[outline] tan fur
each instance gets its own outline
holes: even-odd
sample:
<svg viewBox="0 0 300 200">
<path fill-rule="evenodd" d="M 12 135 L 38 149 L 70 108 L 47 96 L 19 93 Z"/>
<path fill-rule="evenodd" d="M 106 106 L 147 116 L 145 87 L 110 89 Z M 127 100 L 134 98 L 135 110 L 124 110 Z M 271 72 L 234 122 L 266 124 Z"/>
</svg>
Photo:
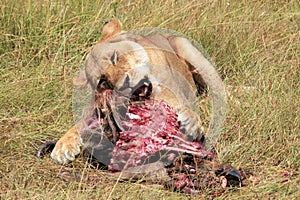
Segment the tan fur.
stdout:
<svg viewBox="0 0 300 200">
<path fill-rule="evenodd" d="M 123 83 L 125 74 L 130 77 L 130 84 L 133 86 L 144 77 L 153 75 L 160 80 L 165 80 L 164 84 L 157 83 L 153 82 L 154 88 L 152 98 L 158 100 L 163 100 L 176 109 L 182 126 L 187 128 L 193 138 L 198 139 L 201 132 L 201 122 L 199 116 L 186 102 L 193 101 L 197 99 L 190 99 L 191 94 L 187 94 L 188 88 L 181 88 L 177 79 L 179 80 L 179 75 L 185 79 L 193 93 L 197 93 L 197 85 L 203 85 L 203 82 L 211 90 L 214 97 L 222 102 L 225 95 L 225 88 L 222 81 L 213 65 L 185 38 L 166 34 L 162 34 L 143 36 L 131 34 L 122 31 L 122 24 L 115 18 L 103 26 L 102 40 L 97 44 L 89 55 L 85 64 L 85 68 L 75 80 L 77 86 L 89 84 L 92 89 L 96 89 L 101 76 L 105 76 L 112 84 L 116 86 Z M 74 125 L 57 143 L 51 155 L 51 157 L 60 163 L 66 163 L 73 160 L 78 153 L 82 142 L 78 132 Z M 215 110 L 219 112 L 225 112 L 219 107 L 215 106 Z"/>
<path fill-rule="evenodd" d="M 107 40 L 108 38 L 112 37 L 117 34 L 119 34 L 122 30 L 122 25 L 120 21 L 118 19 L 114 18 L 113 19 L 104 25 L 102 33 L 102 37 L 101 41 Z"/>
<path fill-rule="evenodd" d="M 51 157 L 56 160 L 60 163 L 67 163 L 74 160 L 76 155 L 78 155 L 80 152 L 80 147 L 83 145 L 81 137 L 78 131 L 77 130 L 76 126 L 74 126 L 61 138 L 60 139 L 55 146 L 55 147 L 51 154 Z"/>
</svg>

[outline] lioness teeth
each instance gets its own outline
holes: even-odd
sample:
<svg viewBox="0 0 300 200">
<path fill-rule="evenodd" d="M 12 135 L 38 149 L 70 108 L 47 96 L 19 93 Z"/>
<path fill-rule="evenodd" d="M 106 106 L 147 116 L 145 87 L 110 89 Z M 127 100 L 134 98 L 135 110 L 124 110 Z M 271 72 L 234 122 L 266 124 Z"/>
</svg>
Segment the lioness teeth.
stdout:
<svg viewBox="0 0 300 200">
<path fill-rule="evenodd" d="M 147 94 L 148 89 L 146 88 L 144 88 L 142 93 L 139 94 L 140 97 L 145 97 Z"/>
</svg>

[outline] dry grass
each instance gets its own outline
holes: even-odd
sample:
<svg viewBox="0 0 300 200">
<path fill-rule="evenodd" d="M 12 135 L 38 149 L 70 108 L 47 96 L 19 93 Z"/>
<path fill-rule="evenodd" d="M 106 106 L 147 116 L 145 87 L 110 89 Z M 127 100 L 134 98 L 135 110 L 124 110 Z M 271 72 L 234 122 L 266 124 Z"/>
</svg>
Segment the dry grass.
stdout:
<svg viewBox="0 0 300 200">
<path fill-rule="evenodd" d="M 100 182 L 96 185 L 88 185 L 84 183 L 65 183 L 56 177 L 61 167 L 48 158 L 41 160 L 35 158 L 35 151 L 41 142 L 60 137 L 73 123 L 71 108 L 72 86 L 72 78 L 81 66 L 87 52 L 100 38 L 103 21 L 116 14 L 128 30 L 140 27 L 157 26 L 176 30 L 190 36 L 201 43 L 215 62 L 218 70 L 225 80 L 230 92 L 228 111 L 224 133 L 217 146 L 219 161 L 230 162 L 237 167 L 246 167 L 252 169 L 260 178 L 259 182 L 234 190 L 229 190 L 217 198 L 224 199 L 297 199 L 300 195 L 299 189 L 300 179 L 300 108 L 300 5 L 298 0 L 284 1 L 208 1 L 200 0 L 186 1 L 180 0 L 154 1 L 150 0 L 145 2 L 139 0 L 129 1 L 84 1 L 30 1 L 5 0 L 0 2 L 0 72 L 1 76 L 0 83 L 0 143 L 0 199 L 137 199 L 190 199 L 183 194 L 169 192 L 158 187 L 135 183 L 119 183 L 108 179 L 102 173 Z M 93 173 L 91 169 L 85 169 L 85 163 L 79 160 L 74 163 L 74 170 L 84 171 Z M 202 197 L 197 196 L 192 198 L 213 198 L 205 192 Z M 286 172 L 290 173 L 290 177 L 285 177 Z"/>
</svg>

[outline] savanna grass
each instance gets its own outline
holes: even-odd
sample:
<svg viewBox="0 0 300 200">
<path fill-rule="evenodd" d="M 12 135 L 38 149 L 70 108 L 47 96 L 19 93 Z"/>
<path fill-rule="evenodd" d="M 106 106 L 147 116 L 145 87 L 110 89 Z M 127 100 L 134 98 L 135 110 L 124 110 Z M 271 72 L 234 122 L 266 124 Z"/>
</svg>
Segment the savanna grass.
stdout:
<svg viewBox="0 0 300 200">
<path fill-rule="evenodd" d="M 102 23 L 114 15 L 121 20 L 127 30 L 145 27 L 158 27 L 176 30 L 200 42 L 215 63 L 227 86 L 228 92 L 228 110 L 224 132 L 216 147 L 220 162 L 230 162 L 236 167 L 250 168 L 260 180 L 245 187 L 227 191 L 217 198 L 236 199 L 265 199 L 269 198 L 288 199 L 297 199 L 300 195 L 299 189 L 300 179 L 299 171 L 300 163 L 300 76 L 299 72 L 300 60 L 300 6 L 298 0 L 282 1 L 206 1 L 192 0 L 142 1 L 138 0 L 128 1 L 63 1 L 3 0 L 0 4 L 0 89 L 0 154 L 0 199 L 139 199 L 188 199 L 185 195 L 167 191 L 158 186 L 135 183 L 121 183 L 109 179 L 101 172 L 94 172 L 80 159 L 74 162 L 71 170 L 99 174 L 100 182 L 96 185 L 81 183 L 66 183 L 56 177 L 61 167 L 48 158 L 41 160 L 35 158 L 35 151 L 43 141 L 59 138 L 73 123 L 71 103 L 72 95 L 72 79 L 81 67 L 86 55 L 101 36 Z M 196 199 L 214 197 L 207 191 L 202 196 L 190 197 Z"/>
</svg>

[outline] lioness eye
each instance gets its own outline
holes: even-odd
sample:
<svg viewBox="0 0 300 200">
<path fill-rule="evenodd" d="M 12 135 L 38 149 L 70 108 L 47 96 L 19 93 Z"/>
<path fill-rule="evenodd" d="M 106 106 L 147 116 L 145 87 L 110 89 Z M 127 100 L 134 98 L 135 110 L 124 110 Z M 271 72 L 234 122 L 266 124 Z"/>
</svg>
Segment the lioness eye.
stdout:
<svg viewBox="0 0 300 200">
<path fill-rule="evenodd" d="M 111 63 L 114 65 L 116 65 L 117 61 L 117 54 L 115 50 L 113 54 L 111 57 Z"/>
</svg>

